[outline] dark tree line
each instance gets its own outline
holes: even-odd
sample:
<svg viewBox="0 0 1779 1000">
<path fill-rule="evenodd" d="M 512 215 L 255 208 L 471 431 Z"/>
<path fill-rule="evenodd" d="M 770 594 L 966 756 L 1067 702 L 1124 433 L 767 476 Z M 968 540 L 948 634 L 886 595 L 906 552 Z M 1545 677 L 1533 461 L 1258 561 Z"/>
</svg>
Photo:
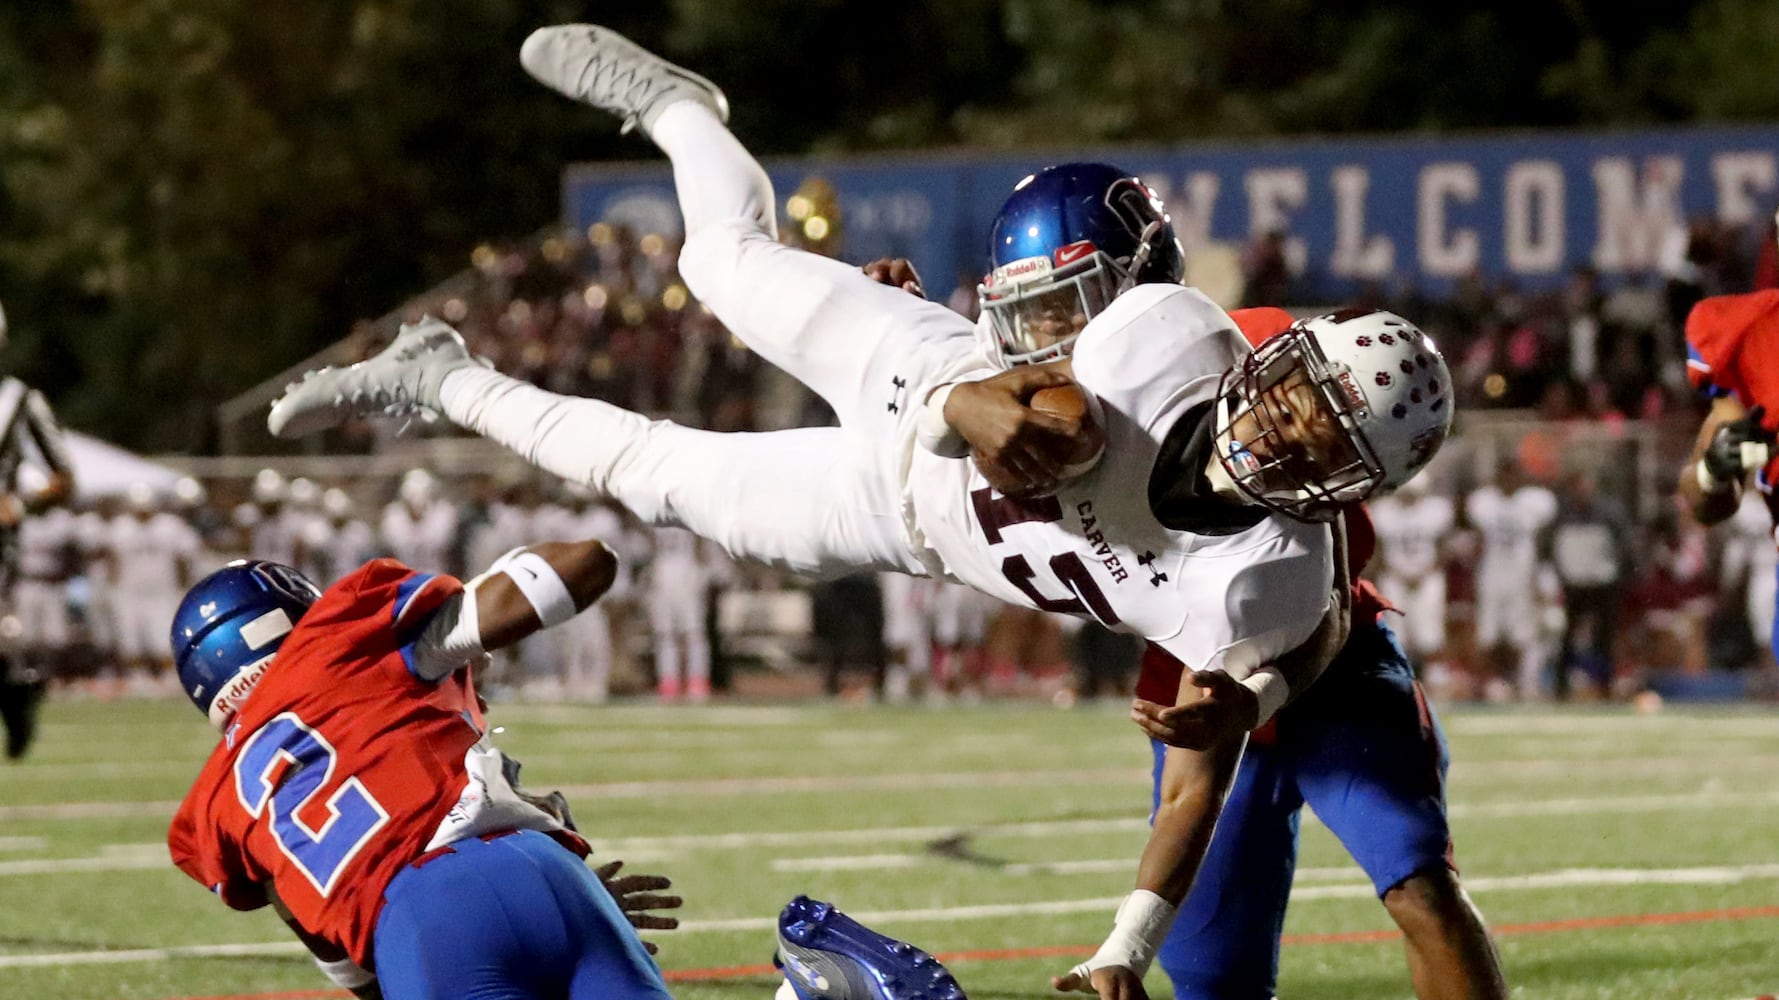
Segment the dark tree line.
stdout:
<svg viewBox="0 0 1779 1000">
<path fill-rule="evenodd" d="M 732 93 L 735 130 L 763 154 L 938 146 L 1053 148 L 1069 141 L 1151 142 L 1276 134 L 1771 119 L 1779 109 L 1779 5 L 1769 0 L 1449 0 L 1436 4 L 1350 0 L 915 0 L 891 8 L 830 0 L 698 0 L 604 7 L 558 0 L 34 0 L 0 5 L 0 295 L 14 321 L 5 365 L 49 390 L 73 424 L 143 449 L 205 448 L 211 407 L 464 265 L 476 242 L 531 233 L 556 215 L 559 169 L 572 160 L 653 156 L 641 140 L 617 137 L 610 121 L 537 88 L 516 65 L 517 45 L 531 27 L 562 20 L 600 19 L 710 75 Z"/>
</svg>

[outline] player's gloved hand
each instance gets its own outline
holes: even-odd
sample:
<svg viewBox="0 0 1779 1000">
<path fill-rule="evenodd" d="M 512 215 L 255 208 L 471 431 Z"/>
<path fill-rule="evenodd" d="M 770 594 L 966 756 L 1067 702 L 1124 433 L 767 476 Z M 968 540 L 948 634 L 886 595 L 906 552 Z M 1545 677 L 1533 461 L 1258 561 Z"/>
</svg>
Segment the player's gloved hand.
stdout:
<svg viewBox="0 0 1779 1000">
<path fill-rule="evenodd" d="M 1073 383 L 1065 372 L 1049 365 L 1023 365 L 978 381 L 956 383 L 944 405 L 944 418 L 970 446 L 980 470 L 994 488 L 1009 497 L 1038 496 L 1053 491 L 1062 478 L 1066 463 L 1057 456 L 1067 453 L 1067 443 L 1082 431 L 1080 419 L 1068 419 L 1031 409 L 1030 397 L 1042 389 Z"/>
<path fill-rule="evenodd" d="M 680 924 L 677 917 L 661 915 L 654 911 L 677 909 L 684 904 L 679 895 L 661 895 L 659 891 L 671 888 L 671 880 L 661 875 L 618 875 L 624 862 L 615 860 L 596 868 L 596 874 L 633 927 L 639 930 L 673 930 Z M 654 943 L 646 940 L 642 942 L 651 955 L 659 951 Z"/>
<path fill-rule="evenodd" d="M 1746 473 L 1767 465 L 1776 436 L 1763 428 L 1764 407 L 1756 406 L 1742 418 L 1722 425 L 1717 428 L 1701 461 L 1711 480 L 1724 486 L 1742 481 Z"/>
<path fill-rule="evenodd" d="M 1259 699 L 1255 693 L 1221 670 L 1191 671 L 1182 678 L 1205 692 L 1201 699 L 1190 704 L 1167 706 L 1141 699 L 1133 700 L 1131 718 L 1150 737 L 1165 744 L 1195 751 L 1202 751 L 1253 730 L 1259 723 Z"/>
<path fill-rule="evenodd" d="M 1130 969 L 1123 966 L 1110 965 L 1088 970 L 1084 964 L 1061 976 L 1052 977 L 1052 987 L 1059 992 L 1074 992 L 1098 995 L 1103 1000 L 1148 1000 L 1141 978 Z"/>
<path fill-rule="evenodd" d="M 881 284 L 899 288 L 921 298 L 925 298 L 922 281 L 912 262 L 905 258 L 880 258 L 865 265 L 862 270 L 871 279 Z"/>
</svg>

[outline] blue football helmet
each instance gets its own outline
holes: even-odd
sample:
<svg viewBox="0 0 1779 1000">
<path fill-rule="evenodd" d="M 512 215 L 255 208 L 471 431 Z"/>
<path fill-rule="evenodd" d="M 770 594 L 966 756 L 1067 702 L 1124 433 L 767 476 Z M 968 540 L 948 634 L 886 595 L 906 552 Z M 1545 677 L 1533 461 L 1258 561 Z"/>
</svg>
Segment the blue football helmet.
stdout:
<svg viewBox="0 0 1779 1000">
<path fill-rule="evenodd" d="M 273 561 L 235 560 L 199 581 L 186 592 L 173 618 L 171 644 L 179 679 L 189 698 L 221 730 L 270 665 L 272 657 L 296 623 L 321 595 L 318 587 L 296 569 Z"/>
<path fill-rule="evenodd" d="M 998 358 L 1007 365 L 1041 362 L 1064 356 L 1084 325 L 1118 295 L 1140 283 L 1182 283 L 1185 255 L 1160 198 L 1137 177 L 1107 163 L 1070 163 L 1044 169 L 1019 181 L 990 228 L 989 273 L 977 291 Z"/>
</svg>

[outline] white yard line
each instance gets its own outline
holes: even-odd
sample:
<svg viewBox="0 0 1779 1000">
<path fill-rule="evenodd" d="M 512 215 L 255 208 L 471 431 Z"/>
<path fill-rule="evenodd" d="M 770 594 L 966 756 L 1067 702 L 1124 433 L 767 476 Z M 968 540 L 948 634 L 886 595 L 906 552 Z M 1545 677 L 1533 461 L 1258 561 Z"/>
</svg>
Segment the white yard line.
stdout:
<svg viewBox="0 0 1779 1000">
<path fill-rule="evenodd" d="M 49 846 L 48 838 L 37 836 L 6 836 L 0 838 L 0 851 L 41 851 Z"/>
<path fill-rule="evenodd" d="M 1150 784 L 1150 773 L 1145 769 L 1117 768 L 1034 771 L 987 771 L 846 776 L 768 777 L 662 780 L 562 786 L 561 791 L 572 801 L 578 798 L 626 798 L 683 795 L 710 796 L 894 790 L 925 790 L 937 788 L 982 788 L 1074 784 L 1104 785 L 1112 782 L 1138 786 Z"/>
<path fill-rule="evenodd" d="M 1720 885 L 1779 877 L 1779 864 L 1660 869 L 1569 869 L 1515 876 L 1466 878 L 1466 888 L 1483 892 L 1540 890 L 1558 888 L 1639 885 Z M 0 955 L 0 968 L 55 967 L 213 957 L 274 957 L 304 954 L 302 945 L 293 941 L 31 954 Z M 1112 913 L 1123 899 L 1115 896 L 1068 900 L 850 912 L 853 917 L 867 924 L 944 923 L 998 918 L 1083 913 Z M 767 931 L 777 926 L 773 916 L 682 921 L 678 934 Z M 1369 897 L 1375 892 L 1368 882 L 1295 888 L 1292 902 Z"/>
</svg>

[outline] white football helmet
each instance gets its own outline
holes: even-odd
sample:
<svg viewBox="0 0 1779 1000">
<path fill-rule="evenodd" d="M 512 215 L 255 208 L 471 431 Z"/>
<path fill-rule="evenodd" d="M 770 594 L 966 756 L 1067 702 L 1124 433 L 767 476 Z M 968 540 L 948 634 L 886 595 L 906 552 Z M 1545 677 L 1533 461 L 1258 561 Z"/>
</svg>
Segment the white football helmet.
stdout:
<svg viewBox="0 0 1779 1000">
<path fill-rule="evenodd" d="M 398 494 L 401 500 L 412 508 L 419 509 L 431 504 L 437 492 L 437 482 L 434 476 L 425 469 L 416 467 L 407 471 L 401 480 L 398 489 Z"/>
<path fill-rule="evenodd" d="M 1300 321 L 1263 344 L 1224 376 L 1215 430 L 1218 457 L 1239 490 L 1254 502 L 1302 520 L 1330 520 L 1342 506 L 1393 490 L 1409 480 L 1433 457 L 1450 431 L 1455 406 L 1449 368 L 1428 336 L 1408 321 L 1387 311 L 1347 310 Z"/>
<path fill-rule="evenodd" d="M 252 499 L 257 503 L 268 505 L 284 502 L 287 492 L 287 484 L 283 475 L 273 468 L 263 468 L 255 474 L 251 491 Z"/>
</svg>

